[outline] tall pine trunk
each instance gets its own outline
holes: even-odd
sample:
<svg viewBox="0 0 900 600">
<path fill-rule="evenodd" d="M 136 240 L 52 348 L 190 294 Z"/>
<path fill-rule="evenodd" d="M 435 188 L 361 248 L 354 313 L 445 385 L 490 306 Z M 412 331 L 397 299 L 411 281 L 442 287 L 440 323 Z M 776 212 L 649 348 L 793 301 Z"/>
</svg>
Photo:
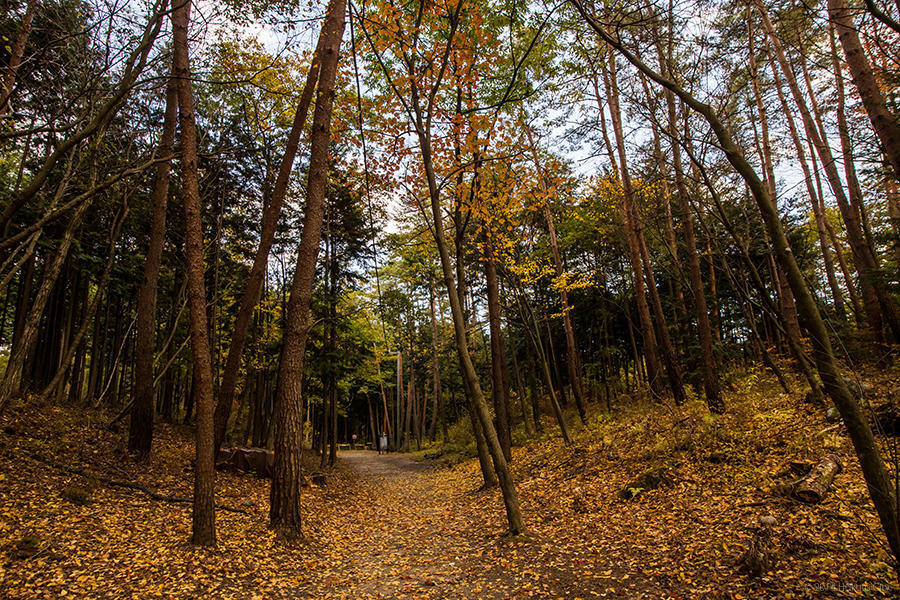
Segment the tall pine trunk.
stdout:
<svg viewBox="0 0 900 600">
<path fill-rule="evenodd" d="M 839 39 L 853 80 L 876 135 L 881 143 L 883 151 L 892 167 L 895 179 L 900 180 L 900 122 L 897 115 L 891 112 L 880 89 L 871 64 L 862 46 L 857 29 L 845 0 L 828 0 L 827 5 L 831 22 L 836 26 Z M 900 334 L 894 329 L 895 338 L 900 339 Z"/>
<path fill-rule="evenodd" d="M 573 326 L 571 320 L 570 307 L 565 282 L 561 282 L 560 296 L 567 351 L 567 374 L 580 419 L 586 424 L 586 413 L 578 349 Z M 542 200 L 542 211 L 548 230 L 556 277 L 561 279 L 564 274 L 563 266 L 558 244 L 555 225 L 549 203 L 549 193 L 547 181 L 539 162 L 535 145 L 530 127 L 526 126 L 525 129 L 533 162 L 538 173 L 538 180 L 542 194 L 546 197 Z"/>
<path fill-rule="evenodd" d="M 490 336 L 492 388 L 492 395 L 495 411 L 498 435 L 504 455 L 507 461 L 511 460 L 511 440 L 509 416 L 508 387 L 508 378 L 505 366 L 506 361 L 504 340 L 501 325 L 500 309 L 499 286 L 496 263 L 496 259 L 490 234 L 486 233 L 484 243 L 485 252 L 484 263 L 487 292 L 488 317 Z"/>
<path fill-rule="evenodd" d="M 688 192 L 684 174 L 680 145 L 678 141 L 678 129 L 675 97 L 669 90 L 665 90 L 669 132 L 672 140 L 671 147 L 678 203 L 686 248 L 689 275 L 693 299 L 694 315 L 696 319 L 701 349 L 703 386 L 707 404 L 712 413 L 723 414 L 725 407 L 720 390 L 715 355 L 713 349 L 712 332 L 710 324 L 701 272 L 701 268 Z M 663 57 L 662 49 L 658 45 L 658 51 L 662 73 L 670 73 L 673 67 L 671 56 Z"/>
<path fill-rule="evenodd" d="M 327 37 L 322 44 L 321 63 L 311 137 L 310 162 L 307 186 L 307 199 L 294 276 L 288 301 L 275 401 L 275 462 L 270 497 L 270 526 L 287 539 L 302 537 L 300 503 L 302 432 L 302 375 L 305 350 L 309 329 L 308 317 L 323 223 L 325 191 L 328 177 L 332 111 L 337 67 L 345 22 L 346 0 L 330 0 L 322 30 Z"/>
<path fill-rule="evenodd" d="M 636 223 L 636 213 L 634 205 L 634 191 L 627 163 L 624 138 L 615 69 L 615 57 L 610 53 L 608 60 L 608 71 L 609 83 L 608 94 L 623 193 L 622 215 L 625 226 L 629 259 L 632 266 L 632 278 L 644 349 L 648 381 L 651 393 L 656 397 L 661 397 L 661 375 L 658 354 L 657 340 L 645 291 L 638 227 Z"/>
</svg>

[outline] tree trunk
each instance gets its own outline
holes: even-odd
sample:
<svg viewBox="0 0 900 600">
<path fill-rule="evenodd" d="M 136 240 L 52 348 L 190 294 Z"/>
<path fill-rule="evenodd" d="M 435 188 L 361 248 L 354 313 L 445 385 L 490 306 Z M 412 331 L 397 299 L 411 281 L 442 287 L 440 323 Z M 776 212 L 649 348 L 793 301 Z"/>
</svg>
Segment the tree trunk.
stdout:
<svg viewBox="0 0 900 600">
<path fill-rule="evenodd" d="M 270 526 L 287 539 L 301 537 L 300 487 L 301 481 L 302 419 L 302 395 L 301 382 L 305 349 L 309 330 L 308 316 L 323 222 L 325 190 L 328 177 L 331 123 L 337 65 L 345 23 L 346 0 L 330 0 L 322 30 L 328 35 L 322 46 L 321 67 L 312 127 L 309 172 L 307 186 L 307 199 L 295 270 L 285 319 L 283 345 L 279 369 L 275 403 L 275 464 L 270 497 Z"/>
<path fill-rule="evenodd" d="M 519 402 L 520 411 L 522 416 L 522 420 L 526 435 L 531 436 L 532 432 L 529 423 L 525 403 L 525 396 L 517 354 L 518 354 L 515 344 L 511 353 L 516 383 L 516 395 Z"/>
<path fill-rule="evenodd" d="M 410 364 L 409 375 L 407 380 L 406 399 L 403 408 L 403 452 L 410 452 L 411 423 L 412 415 L 412 407 L 414 403 L 414 399 L 412 393 L 412 380 L 414 376 L 414 372 Z"/>
<path fill-rule="evenodd" d="M 874 72 L 860 41 L 857 29 L 845 0 L 828 0 L 827 4 L 830 20 L 836 27 L 839 39 L 845 55 L 853 80 L 876 135 L 881 143 L 882 149 L 891 165 L 894 173 L 894 178 L 900 180 L 900 123 L 897 116 L 890 111 L 876 79 Z M 894 329 L 895 338 L 900 339 L 900 333 Z"/>
<path fill-rule="evenodd" d="M 671 342 L 666 319 L 663 310 L 644 237 L 642 226 L 638 231 L 638 240 L 642 262 L 647 278 L 647 284 L 657 328 L 664 361 L 671 391 L 676 405 L 682 405 L 685 400 L 682 378 Z M 636 223 L 641 220 L 635 207 L 634 219 Z"/>
<path fill-rule="evenodd" d="M 0 117 L 4 116 L 9 110 L 9 102 L 15 83 L 17 71 L 23 57 L 25 47 L 31 31 L 35 10 L 38 4 L 38 0 L 28 0 L 19 32 L 12 45 L 9 59 L 2 76 L 2 87 L 0 87 Z"/>
<path fill-rule="evenodd" d="M 886 319 L 895 337 L 900 340 L 900 320 L 894 303 L 884 286 L 881 271 L 872 249 L 866 242 L 860 222 L 860 215 L 848 201 L 831 150 L 826 141 L 822 138 L 798 86 L 794 74 L 787 61 L 783 48 L 765 8 L 761 0 L 755 0 L 771 42 L 777 60 L 781 67 L 802 118 L 807 135 L 812 141 L 820 158 L 828 180 L 847 227 L 847 234 L 859 273 L 869 324 L 876 339 L 881 339 L 882 318 Z"/>
<path fill-rule="evenodd" d="M 122 226 L 128 212 L 127 206 L 123 206 L 119 214 L 116 218 L 110 233 L 108 254 L 104 269 L 96 285 L 96 293 L 89 307 L 85 306 L 88 299 L 88 285 L 84 285 L 82 315 L 78 330 L 74 332 L 61 354 L 57 369 L 53 377 L 39 395 L 40 400 L 47 400 L 53 392 L 54 388 L 59 387 L 61 393 L 64 386 L 64 379 L 77 352 L 80 357 L 83 353 L 81 348 L 90 325 L 91 320 L 97 311 L 104 291 L 109 279 L 116 253 L 116 246 Z M 77 363 L 72 379 L 73 389 L 80 381 L 81 377 Z M 80 392 L 74 392 L 69 396 L 75 399 L 80 398 Z"/>
<path fill-rule="evenodd" d="M 476 444 L 476 451 L 478 458 L 483 482 L 482 489 L 487 489 L 495 487 L 499 484 L 491 462 L 491 458 L 484 432 L 475 409 L 472 405 L 467 394 L 467 408 Z"/>
<path fill-rule="evenodd" d="M 804 175 L 804 179 L 809 196 L 819 237 L 820 249 L 828 283 L 831 290 L 835 314 L 843 320 L 846 316 L 844 307 L 843 298 L 835 273 L 833 259 L 831 255 L 825 223 L 825 218 L 820 190 L 815 187 L 810 167 L 806 159 L 803 144 L 796 127 L 792 112 L 787 102 L 783 88 L 771 51 L 766 51 L 767 56 L 774 79 L 775 88 L 779 98 L 781 107 L 787 122 L 798 160 Z"/>
<path fill-rule="evenodd" d="M 527 376 L 532 412 L 532 419 L 537 433 L 543 433 L 543 427 L 540 416 L 539 393 L 535 371 L 534 358 L 533 353 L 527 352 L 528 368 Z"/>
<path fill-rule="evenodd" d="M 434 443 L 436 436 L 436 427 L 438 420 L 443 418 L 443 409 L 442 390 L 439 365 L 439 348 L 438 329 L 436 315 L 436 302 L 433 277 L 429 276 L 429 288 L 430 310 L 432 337 L 432 367 L 433 389 L 433 412 L 429 436 L 430 440 Z M 446 434 L 443 439 L 446 443 Z"/>
<path fill-rule="evenodd" d="M 432 160 L 430 118 L 427 125 L 421 107 L 416 99 L 415 106 L 415 126 L 428 185 L 432 216 L 432 232 L 438 249 L 443 276 L 449 300 L 462 376 L 471 395 L 473 407 L 483 430 L 502 493 L 510 534 L 517 535 L 524 531 L 517 492 L 478 380 L 477 374 L 469 351 L 465 320 L 461 303 L 454 280 L 454 272 L 445 236 L 439 188 Z M 451 17 L 451 21 L 459 17 L 457 12 L 455 17 Z"/>
<path fill-rule="evenodd" d="M 91 203 L 91 200 L 84 200 L 72 214 L 62 237 L 57 244 L 52 254 L 47 257 L 40 285 L 16 341 L 11 350 L 4 376 L 0 384 L 0 416 L 11 401 L 20 392 L 26 359 L 35 349 L 40 327 L 40 323 L 65 262 L 76 233 Z"/>
<path fill-rule="evenodd" d="M 536 315 L 528 303 L 523 290 L 517 289 L 517 299 L 521 316 L 524 322 L 531 321 L 533 329 L 527 328 L 536 354 L 541 366 L 541 370 L 547 386 L 548 394 L 563 438 L 566 445 L 571 443 L 568 427 L 554 388 L 549 363 L 540 336 L 540 329 Z"/>
<path fill-rule="evenodd" d="M 567 354 L 567 370 L 570 384 L 580 419 L 586 424 L 586 416 L 579 357 L 576 340 L 570 314 L 571 310 L 568 300 L 565 282 L 560 280 L 560 299 L 566 340 Z M 542 203 L 542 211 L 547 224 L 556 277 L 561 280 L 564 276 L 564 271 L 556 235 L 555 225 L 549 203 L 547 183 L 539 162 L 535 145 L 530 127 L 526 126 L 525 130 L 529 144 L 531 156 L 539 176 L 538 180 L 541 190 L 545 197 Z"/>
<path fill-rule="evenodd" d="M 681 149 L 677 140 L 678 131 L 675 98 L 671 91 L 665 90 L 667 105 L 669 132 L 672 138 L 671 148 L 680 213 L 688 262 L 689 275 L 693 297 L 694 314 L 696 319 L 701 348 L 703 385 L 707 404 L 712 413 L 723 414 L 725 407 L 720 390 L 715 355 L 713 349 L 712 335 L 702 278 L 699 254 L 697 248 L 691 208 L 682 164 Z M 671 73 L 674 66 L 668 56 L 664 61 L 661 46 L 657 46 L 663 74 Z"/>
<path fill-rule="evenodd" d="M 157 293 L 158 280 L 166 234 L 166 210 L 169 185 L 170 161 L 165 161 L 157 164 L 154 186 L 151 198 L 151 223 L 148 248 L 140 288 L 138 292 L 135 369 L 135 391 L 130 419 L 128 449 L 142 459 L 150 455 L 152 441 L 155 398 L 153 364 L 155 341 Z M 172 153 L 178 114 L 178 92 L 176 79 L 170 77 L 166 86 L 166 101 L 163 128 L 158 147 L 158 155 L 165 157 Z"/>
<path fill-rule="evenodd" d="M 754 49 L 755 42 L 753 38 L 752 16 L 748 5 L 747 11 L 748 33 L 749 41 L 748 45 L 749 51 L 748 61 L 750 68 L 752 89 L 759 115 L 761 140 L 759 140 L 764 178 L 764 182 L 767 186 L 771 198 L 776 202 L 777 192 L 769 131 L 768 116 L 767 108 L 761 93 Z M 795 301 L 786 280 L 776 264 L 778 286 L 777 289 L 781 312 L 790 333 L 797 340 L 802 338 Z M 713 264 L 710 256 L 710 264 Z"/>
<path fill-rule="evenodd" d="M 500 441 L 504 456 L 507 461 L 511 460 L 511 440 L 509 416 L 508 387 L 508 378 L 505 367 L 506 359 L 503 335 L 501 327 L 499 287 L 496 264 L 492 241 L 489 233 L 486 233 L 484 243 L 485 252 L 484 261 L 487 295 L 488 315 L 490 335 L 492 387 L 492 394 L 496 418 L 498 436 Z"/>
<path fill-rule="evenodd" d="M 622 207 L 622 214 L 625 227 L 629 257 L 632 267 L 632 277 L 646 360 L 648 382 L 652 393 L 657 397 L 661 396 L 661 384 L 659 362 L 657 351 L 657 341 L 646 297 L 637 224 L 635 220 L 634 191 L 627 163 L 618 94 L 615 66 L 615 58 L 611 53 L 608 58 L 609 84 L 608 95 L 619 163 L 624 200 Z"/>
<path fill-rule="evenodd" d="M 182 189 L 185 220 L 185 251 L 190 330 L 194 372 L 194 402 L 197 418 L 195 475 L 194 480 L 193 529 L 192 543 L 200 545 L 216 545 L 214 504 L 215 460 L 213 437 L 213 390 L 211 357 L 209 345 L 205 284 L 205 267 L 203 250 L 202 209 L 199 191 L 196 128 L 189 61 L 188 34 L 190 19 L 191 1 L 187 1 L 172 12 L 172 21 L 174 44 L 174 69 L 177 82 L 182 159 Z"/>
</svg>

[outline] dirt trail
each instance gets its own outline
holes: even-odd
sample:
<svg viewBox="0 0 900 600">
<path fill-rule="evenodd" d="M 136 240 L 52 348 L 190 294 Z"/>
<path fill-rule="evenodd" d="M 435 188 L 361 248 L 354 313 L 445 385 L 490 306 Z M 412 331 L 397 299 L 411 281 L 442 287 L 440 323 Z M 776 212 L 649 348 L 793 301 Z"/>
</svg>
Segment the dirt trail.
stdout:
<svg viewBox="0 0 900 600">
<path fill-rule="evenodd" d="M 350 451 L 339 454 L 340 485 L 346 488 L 335 492 L 353 495 L 358 501 L 335 507 L 342 514 L 330 517 L 345 524 L 341 531 L 343 539 L 334 548 L 339 551 L 330 558 L 341 563 L 330 583 L 333 597 L 360 598 L 423 598 L 468 597 L 468 592 L 460 587 L 466 575 L 462 565 L 453 558 L 469 551 L 471 541 L 466 533 L 464 497 L 453 495 L 435 487 L 434 468 L 431 464 L 412 460 L 409 455 L 388 454 L 382 455 L 369 451 Z"/>
<path fill-rule="evenodd" d="M 596 591 L 598 582 L 586 573 L 572 573 L 572 559 L 586 567 L 582 552 L 561 551 L 552 541 L 532 535 L 512 540 L 505 536 L 501 501 L 497 490 L 479 491 L 473 475 L 412 460 L 408 455 L 382 455 L 369 451 L 342 452 L 330 494 L 335 500 L 325 531 L 315 537 L 327 543 L 318 573 L 329 573 L 322 578 L 314 576 L 310 587 L 304 590 L 308 598 L 531 598 L 583 598 L 607 596 Z"/>
</svg>

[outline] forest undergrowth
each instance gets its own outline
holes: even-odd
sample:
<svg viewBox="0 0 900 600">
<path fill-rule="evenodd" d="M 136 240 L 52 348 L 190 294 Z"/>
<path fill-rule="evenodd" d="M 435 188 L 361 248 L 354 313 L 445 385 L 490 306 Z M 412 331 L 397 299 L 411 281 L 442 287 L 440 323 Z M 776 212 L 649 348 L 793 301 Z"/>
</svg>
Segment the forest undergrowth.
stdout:
<svg viewBox="0 0 900 600">
<path fill-rule="evenodd" d="M 124 452 L 126 432 L 106 429 L 110 415 L 103 411 L 31 403 L 7 412 L 0 424 L 0 598 L 86 598 L 722 598 L 892 597 L 900 593 L 855 456 L 841 427 L 827 421 L 824 409 L 785 394 L 761 373 L 749 370 L 731 378 L 726 415 L 711 418 L 699 400 L 677 407 L 621 397 L 608 414 L 595 404 L 587 426 L 573 429 L 574 445 L 565 447 L 548 419 L 543 439 L 514 448 L 512 464 L 528 533 L 515 539 L 505 536 L 497 490 L 482 490 L 478 460 L 435 459 L 427 469 L 401 467 L 407 457 L 380 457 L 373 452 L 344 453 L 324 486 L 303 488 L 304 542 L 288 545 L 267 528 L 269 483 L 254 476 L 219 472 L 217 478 L 218 547 L 190 546 L 190 504 L 177 502 L 191 497 L 193 440 L 189 428 L 162 424 L 149 465 L 133 463 Z M 845 466 L 822 503 L 809 506 L 777 493 L 790 462 L 815 461 L 828 452 L 837 454 Z M 769 523 L 769 562 L 759 575 L 747 573 L 740 559 L 761 528 L 760 518 Z M 663 469 L 662 486 L 653 491 L 628 486 L 631 480 L 650 469 Z M 897 369 L 870 377 L 875 397 L 888 396 L 897 383 Z M 636 498 L 622 500 L 623 489 Z"/>
</svg>

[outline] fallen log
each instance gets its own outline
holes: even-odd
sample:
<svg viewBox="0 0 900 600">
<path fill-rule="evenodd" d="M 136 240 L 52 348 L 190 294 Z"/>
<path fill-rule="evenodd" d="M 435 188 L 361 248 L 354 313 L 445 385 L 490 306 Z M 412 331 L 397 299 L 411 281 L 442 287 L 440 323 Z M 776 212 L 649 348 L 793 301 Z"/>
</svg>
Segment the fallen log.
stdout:
<svg viewBox="0 0 900 600">
<path fill-rule="evenodd" d="M 110 487 L 116 487 L 144 493 L 152 500 L 176 504 L 193 505 L 193 498 L 164 495 L 147 486 L 134 482 L 117 480 L 89 472 L 83 469 L 59 464 L 38 455 L 31 455 L 34 460 L 63 472 L 76 475 L 101 483 Z M 216 505 L 215 509 L 233 513 L 249 514 L 247 511 L 240 509 L 222 505 Z"/>
<path fill-rule="evenodd" d="M 793 494 L 798 500 L 808 503 L 818 503 L 824 498 L 836 475 L 844 469 L 838 456 L 834 454 L 827 454 L 801 479 L 795 484 Z"/>
</svg>

